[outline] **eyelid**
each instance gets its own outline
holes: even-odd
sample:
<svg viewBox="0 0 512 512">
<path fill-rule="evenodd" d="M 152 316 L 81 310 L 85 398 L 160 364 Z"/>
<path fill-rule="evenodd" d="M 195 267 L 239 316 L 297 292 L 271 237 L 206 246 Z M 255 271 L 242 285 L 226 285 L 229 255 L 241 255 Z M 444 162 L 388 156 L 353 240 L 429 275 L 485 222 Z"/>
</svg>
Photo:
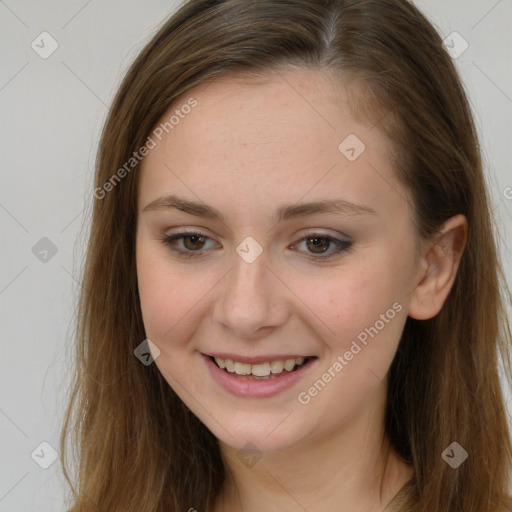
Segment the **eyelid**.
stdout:
<svg viewBox="0 0 512 512">
<path fill-rule="evenodd" d="M 177 227 L 167 231 L 165 233 L 166 236 L 172 236 L 182 234 L 195 234 L 211 238 L 211 237 L 207 232 L 208 230 L 204 228 L 194 227 Z"/>
<path fill-rule="evenodd" d="M 325 232 L 325 228 L 309 228 L 304 232 L 303 232 L 298 236 L 297 241 L 301 241 L 305 238 L 317 236 L 315 237 L 323 237 L 333 239 L 338 239 L 345 242 L 351 242 L 351 238 L 347 235 L 340 232 L 334 234 Z"/>
</svg>

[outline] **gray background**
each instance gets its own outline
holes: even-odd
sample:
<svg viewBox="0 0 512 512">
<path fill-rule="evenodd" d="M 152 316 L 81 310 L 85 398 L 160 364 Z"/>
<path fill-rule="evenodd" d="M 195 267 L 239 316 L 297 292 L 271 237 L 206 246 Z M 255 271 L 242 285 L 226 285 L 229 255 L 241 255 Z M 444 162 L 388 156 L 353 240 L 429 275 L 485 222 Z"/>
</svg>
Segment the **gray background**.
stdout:
<svg viewBox="0 0 512 512">
<path fill-rule="evenodd" d="M 131 60 L 180 2 L 159 0 L 145 1 L 28 1 L 0 0 L 0 102 L 2 115 L 0 216 L 3 256 L 0 279 L 1 336 L 0 453 L 0 512 L 65 511 L 65 487 L 58 460 L 45 469 L 39 465 L 51 463 L 51 448 L 39 444 L 45 441 L 56 449 L 70 374 L 74 306 L 87 235 L 87 219 L 92 201 L 92 180 L 96 146 L 109 104 Z M 468 43 L 468 49 L 455 59 L 469 93 L 480 134 L 493 206 L 499 225 L 500 248 L 509 282 L 512 275 L 510 240 L 512 218 L 511 128 L 512 120 L 512 75 L 511 42 L 512 0 L 416 0 L 416 4 L 428 15 L 444 38 L 456 30 Z M 58 43 L 58 49 L 45 60 L 31 46 L 34 40 L 39 52 L 49 51 L 51 42 L 44 30 Z"/>
</svg>

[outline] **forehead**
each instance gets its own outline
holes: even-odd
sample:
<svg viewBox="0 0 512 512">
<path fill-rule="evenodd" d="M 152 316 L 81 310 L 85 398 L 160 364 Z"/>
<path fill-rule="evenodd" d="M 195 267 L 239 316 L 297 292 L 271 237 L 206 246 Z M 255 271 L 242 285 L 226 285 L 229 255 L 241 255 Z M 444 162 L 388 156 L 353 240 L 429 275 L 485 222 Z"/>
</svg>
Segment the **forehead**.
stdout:
<svg viewBox="0 0 512 512">
<path fill-rule="evenodd" d="M 230 199 L 226 207 L 235 206 L 237 198 L 244 197 L 249 208 L 264 204 L 297 200 L 306 195 L 312 200 L 317 196 L 333 199 L 342 194 L 344 199 L 355 201 L 362 193 L 368 202 L 385 199 L 386 191 L 396 195 L 400 186 L 394 176 L 391 157 L 391 145 L 383 133 L 353 116 L 350 102 L 353 96 L 326 74 L 319 71 L 293 69 L 258 77 L 233 75 L 194 87 L 177 99 L 161 119 L 160 127 L 174 114 L 176 122 L 161 134 L 161 141 L 154 137 L 157 144 L 143 160 L 139 187 L 139 210 L 157 195 L 174 192 L 178 189 L 189 197 L 204 198 Z M 192 99 L 198 103 L 193 109 L 183 108 Z"/>
</svg>

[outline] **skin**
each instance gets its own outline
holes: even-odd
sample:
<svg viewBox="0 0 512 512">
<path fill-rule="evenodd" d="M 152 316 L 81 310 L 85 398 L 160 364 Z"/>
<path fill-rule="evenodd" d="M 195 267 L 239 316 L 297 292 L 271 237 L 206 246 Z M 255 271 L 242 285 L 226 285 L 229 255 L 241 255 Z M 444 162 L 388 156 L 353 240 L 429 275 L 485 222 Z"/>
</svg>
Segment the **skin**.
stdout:
<svg viewBox="0 0 512 512">
<path fill-rule="evenodd" d="M 379 129 L 355 120 L 347 107 L 347 95 L 322 71 L 291 68 L 262 80 L 227 77 L 208 85 L 198 85 L 173 104 L 163 119 L 193 96 L 199 103 L 144 159 L 139 176 L 136 252 L 140 299 L 147 337 L 161 350 L 155 364 L 174 391 L 218 438 L 229 477 L 212 511 L 261 511 L 306 510 L 381 511 L 412 475 L 412 470 L 387 444 L 384 431 L 387 377 L 407 316 L 419 319 L 431 318 L 439 312 L 452 286 L 466 238 L 466 222 L 463 216 L 452 217 L 444 226 L 438 243 L 419 240 L 413 226 L 409 194 L 393 175 L 390 143 Z M 228 393 L 212 379 L 200 353 L 229 352 L 254 356 L 262 354 L 316 355 L 315 369 L 291 388 L 271 398 L 241 398 Z M 348 350 L 354 340 L 397 302 L 402 308 L 307 405 L 297 399 Z M 275 223 L 275 213 L 280 204 L 340 198 L 373 208 L 376 213 L 319 213 Z M 223 222 L 172 209 L 143 210 L 149 203 L 170 193 L 215 207 L 223 213 Z M 188 239 L 174 242 L 178 249 L 202 248 L 202 258 L 181 258 L 162 242 L 162 236 L 181 232 L 192 227 L 208 237 L 203 246 Z M 303 238 L 313 230 L 319 235 L 352 240 L 351 250 L 337 254 L 332 244 L 326 252 L 335 255 L 325 260 L 313 259 L 321 253 Z M 355 134 L 367 147 L 355 161 L 349 161 L 337 147 L 350 134 Z M 241 258 L 235 249 L 248 235 L 255 239 L 263 251 L 252 264 Z M 249 468 L 238 455 L 247 442 L 256 447 L 261 457 Z"/>
</svg>

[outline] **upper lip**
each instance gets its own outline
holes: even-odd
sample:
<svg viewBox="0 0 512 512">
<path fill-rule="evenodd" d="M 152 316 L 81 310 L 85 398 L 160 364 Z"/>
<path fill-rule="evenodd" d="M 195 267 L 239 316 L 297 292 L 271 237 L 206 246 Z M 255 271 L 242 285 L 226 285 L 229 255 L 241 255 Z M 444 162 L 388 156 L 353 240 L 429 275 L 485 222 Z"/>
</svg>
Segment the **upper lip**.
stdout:
<svg viewBox="0 0 512 512">
<path fill-rule="evenodd" d="M 249 364 L 257 364 L 279 360 L 295 359 L 301 357 L 307 358 L 311 358 L 315 356 L 308 356 L 293 354 L 265 355 L 249 357 L 247 356 L 230 353 L 205 353 L 206 356 L 224 359 L 229 359 L 237 362 Z"/>
</svg>

